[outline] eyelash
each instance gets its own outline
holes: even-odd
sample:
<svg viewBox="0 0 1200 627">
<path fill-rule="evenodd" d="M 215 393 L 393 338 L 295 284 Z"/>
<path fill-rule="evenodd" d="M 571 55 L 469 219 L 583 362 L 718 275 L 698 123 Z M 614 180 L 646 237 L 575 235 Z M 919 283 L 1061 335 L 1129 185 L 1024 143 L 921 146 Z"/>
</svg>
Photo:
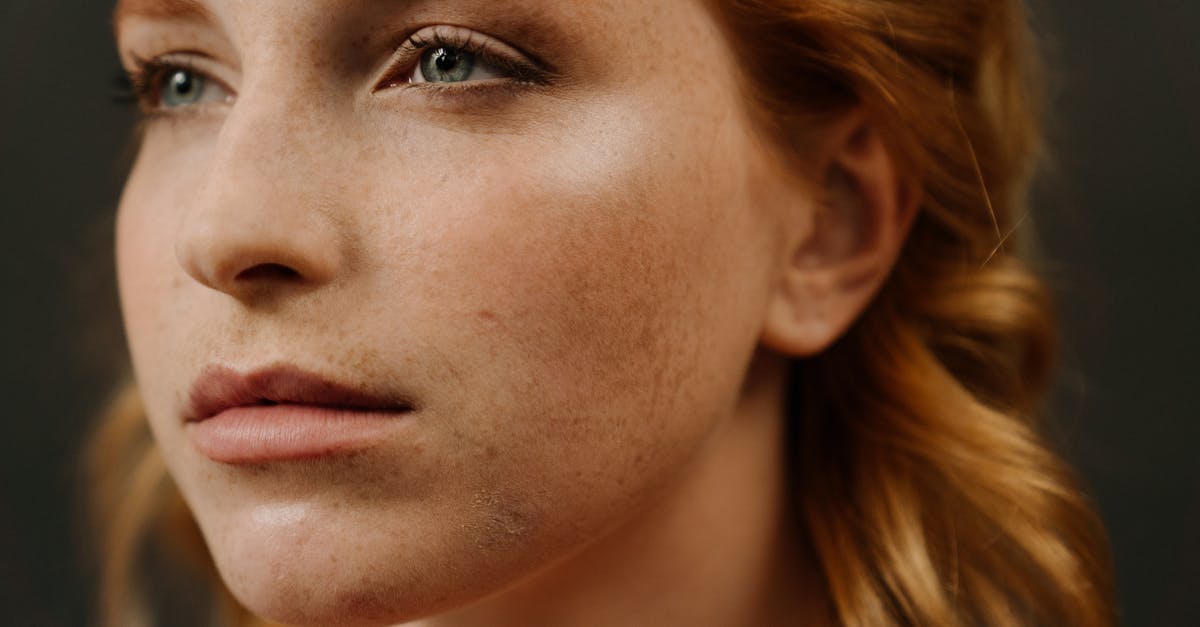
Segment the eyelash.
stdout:
<svg viewBox="0 0 1200 627">
<path fill-rule="evenodd" d="M 426 29 L 408 36 L 399 45 L 395 46 L 397 59 L 372 91 L 377 92 L 400 86 L 438 92 L 450 97 L 456 92 L 464 96 L 481 89 L 546 86 L 553 82 L 555 74 L 541 62 L 527 55 L 531 60 L 517 60 L 506 54 L 496 52 L 487 41 L 479 41 L 474 31 L 460 37 L 449 36 L 441 29 L 425 36 Z M 178 52 L 150 59 L 134 57 L 132 70 L 118 70 L 114 83 L 116 90 L 113 97 L 115 103 L 128 106 L 137 105 L 147 116 L 179 114 L 190 107 L 178 111 L 163 109 L 159 100 L 165 81 L 173 73 L 181 70 L 203 76 L 213 82 L 211 75 L 199 69 L 186 58 L 175 58 Z M 475 56 L 482 64 L 497 70 L 506 78 L 502 80 L 470 81 L 458 83 L 435 82 L 413 83 L 409 80 L 426 51 L 442 47 L 453 48 Z"/>
</svg>

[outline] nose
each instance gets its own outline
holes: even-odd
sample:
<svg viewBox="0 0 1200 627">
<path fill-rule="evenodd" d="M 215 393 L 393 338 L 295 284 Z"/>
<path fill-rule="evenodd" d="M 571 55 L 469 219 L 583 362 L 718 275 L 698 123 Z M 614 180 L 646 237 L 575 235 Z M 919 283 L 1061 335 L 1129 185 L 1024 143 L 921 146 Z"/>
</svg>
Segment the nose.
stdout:
<svg viewBox="0 0 1200 627">
<path fill-rule="evenodd" d="M 175 243 L 176 260 L 194 281 L 245 302 L 279 291 L 315 289 L 332 282 L 344 271 L 347 247 L 336 208 L 329 205 L 328 194 L 321 193 L 320 164 L 311 163 L 318 151 L 293 145 L 304 139 L 287 128 L 271 130 L 270 124 L 237 119 L 231 114 L 217 140 L 198 191 L 187 204 Z"/>
</svg>

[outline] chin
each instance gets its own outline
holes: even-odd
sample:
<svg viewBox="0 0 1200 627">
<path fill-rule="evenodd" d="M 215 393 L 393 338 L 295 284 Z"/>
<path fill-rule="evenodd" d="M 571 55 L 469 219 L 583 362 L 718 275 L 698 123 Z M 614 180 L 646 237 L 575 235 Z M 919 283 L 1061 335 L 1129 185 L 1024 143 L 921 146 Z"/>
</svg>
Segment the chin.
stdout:
<svg viewBox="0 0 1200 627">
<path fill-rule="evenodd" d="M 393 625 L 413 621 L 465 606 L 492 593 L 536 566 L 528 557 L 538 552 L 522 549 L 520 542 L 506 547 L 483 547 L 481 539 L 462 534 L 463 526 L 456 515 L 423 510 L 419 504 L 386 512 L 358 510 L 324 504 L 303 508 L 294 504 L 268 510 L 263 506 L 225 512 L 216 516 L 198 516 L 220 576 L 235 598 L 256 616 L 286 625 L 355 626 Z"/>
<path fill-rule="evenodd" d="M 306 546 L 297 546 L 273 555 L 263 551 L 213 550 L 221 577 L 237 600 L 256 616 L 287 625 L 356 626 L 394 625 L 437 614 L 470 597 L 470 592 L 460 588 L 457 594 L 449 594 L 443 587 L 447 582 L 436 569 L 428 569 L 429 576 L 418 577 L 410 570 L 414 564 L 402 556 L 384 557 L 373 564 L 357 564 L 356 560 L 315 555 Z"/>
<path fill-rule="evenodd" d="M 326 590 L 303 598 L 288 592 L 286 583 L 265 582 L 261 585 L 233 591 L 238 601 L 256 616 L 278 623 L 300 627 L 307 626 L 370 627 L 403 624 L 436 613 L 438 606 L 431 600 L 404 596 L 403 591 L 382 591 L 376 587 L 367 587 L 361 584 L 344 587 L 326 584 Z"/>
</svg>

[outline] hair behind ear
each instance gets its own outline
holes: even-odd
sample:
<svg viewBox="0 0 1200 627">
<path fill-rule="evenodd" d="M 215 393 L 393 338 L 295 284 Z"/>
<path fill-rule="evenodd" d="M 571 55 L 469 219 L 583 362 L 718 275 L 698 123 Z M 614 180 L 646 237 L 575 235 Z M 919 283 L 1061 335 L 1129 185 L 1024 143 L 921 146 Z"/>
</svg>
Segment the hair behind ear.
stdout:
<svg viewBox="0 0 1200 627">
<path fill-rule="evenodd" d="M 748 89 L 771 136 L 795 141 L 782 149 L 801 154 L 820 142 L 820 129 L 846 111 L 861 106 L 895 167 L 920 178 L 920 209 L 890 277 L 858 316 L 848 314 L 847 272 L 815 272 L 854 246 L 821 247 L 794 271 L 770 313 L 763 342 L 800 358 L 796 363 L 794 456 L 798 494 L 839 620 L 849 626 L 1061 625 L 1107 627 L 1115 622 L 1111 564 L 1102 526 L 1066 465 L 1045 446 L 1035 418 L 1047 384 L 1055 346 L 1053 313 L 1044 287 L 1006 244 L 1025 213 L 1026 178 L 1041 146 L 1030 34 L 1021 0 L 720 0 L 734 51 L 743 56 Z M 834 173 L 835 186 L 854 199 L 853 167 Z"/>
</svg>

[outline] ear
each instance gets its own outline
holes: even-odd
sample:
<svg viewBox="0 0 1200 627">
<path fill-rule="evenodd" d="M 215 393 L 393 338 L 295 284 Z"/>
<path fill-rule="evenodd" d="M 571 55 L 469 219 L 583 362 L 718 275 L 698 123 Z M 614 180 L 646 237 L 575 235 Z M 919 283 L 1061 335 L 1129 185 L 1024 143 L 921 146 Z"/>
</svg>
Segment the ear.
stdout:
<svg viewBox="0 0 1200 627">
<path fill-rule="evenodd" d="M 916 183 L 904 180 L 879 134 L 863 111 L 856 111 L 841 118 L 828 128 L 817 148 L 815 166 L 807 193 L 810 201 L 815 191 L 815 202 L 806 206 L 795 205 L 790 211 L 810 214 L 794 217 L 777 282 L 769 301 L 761 339 L 764 346 L 787 355 L 802 357 L 818 354 L 842 336 L 867 307 L 891 272 L 909 232 L 920 202 Z"/>
</svg>

